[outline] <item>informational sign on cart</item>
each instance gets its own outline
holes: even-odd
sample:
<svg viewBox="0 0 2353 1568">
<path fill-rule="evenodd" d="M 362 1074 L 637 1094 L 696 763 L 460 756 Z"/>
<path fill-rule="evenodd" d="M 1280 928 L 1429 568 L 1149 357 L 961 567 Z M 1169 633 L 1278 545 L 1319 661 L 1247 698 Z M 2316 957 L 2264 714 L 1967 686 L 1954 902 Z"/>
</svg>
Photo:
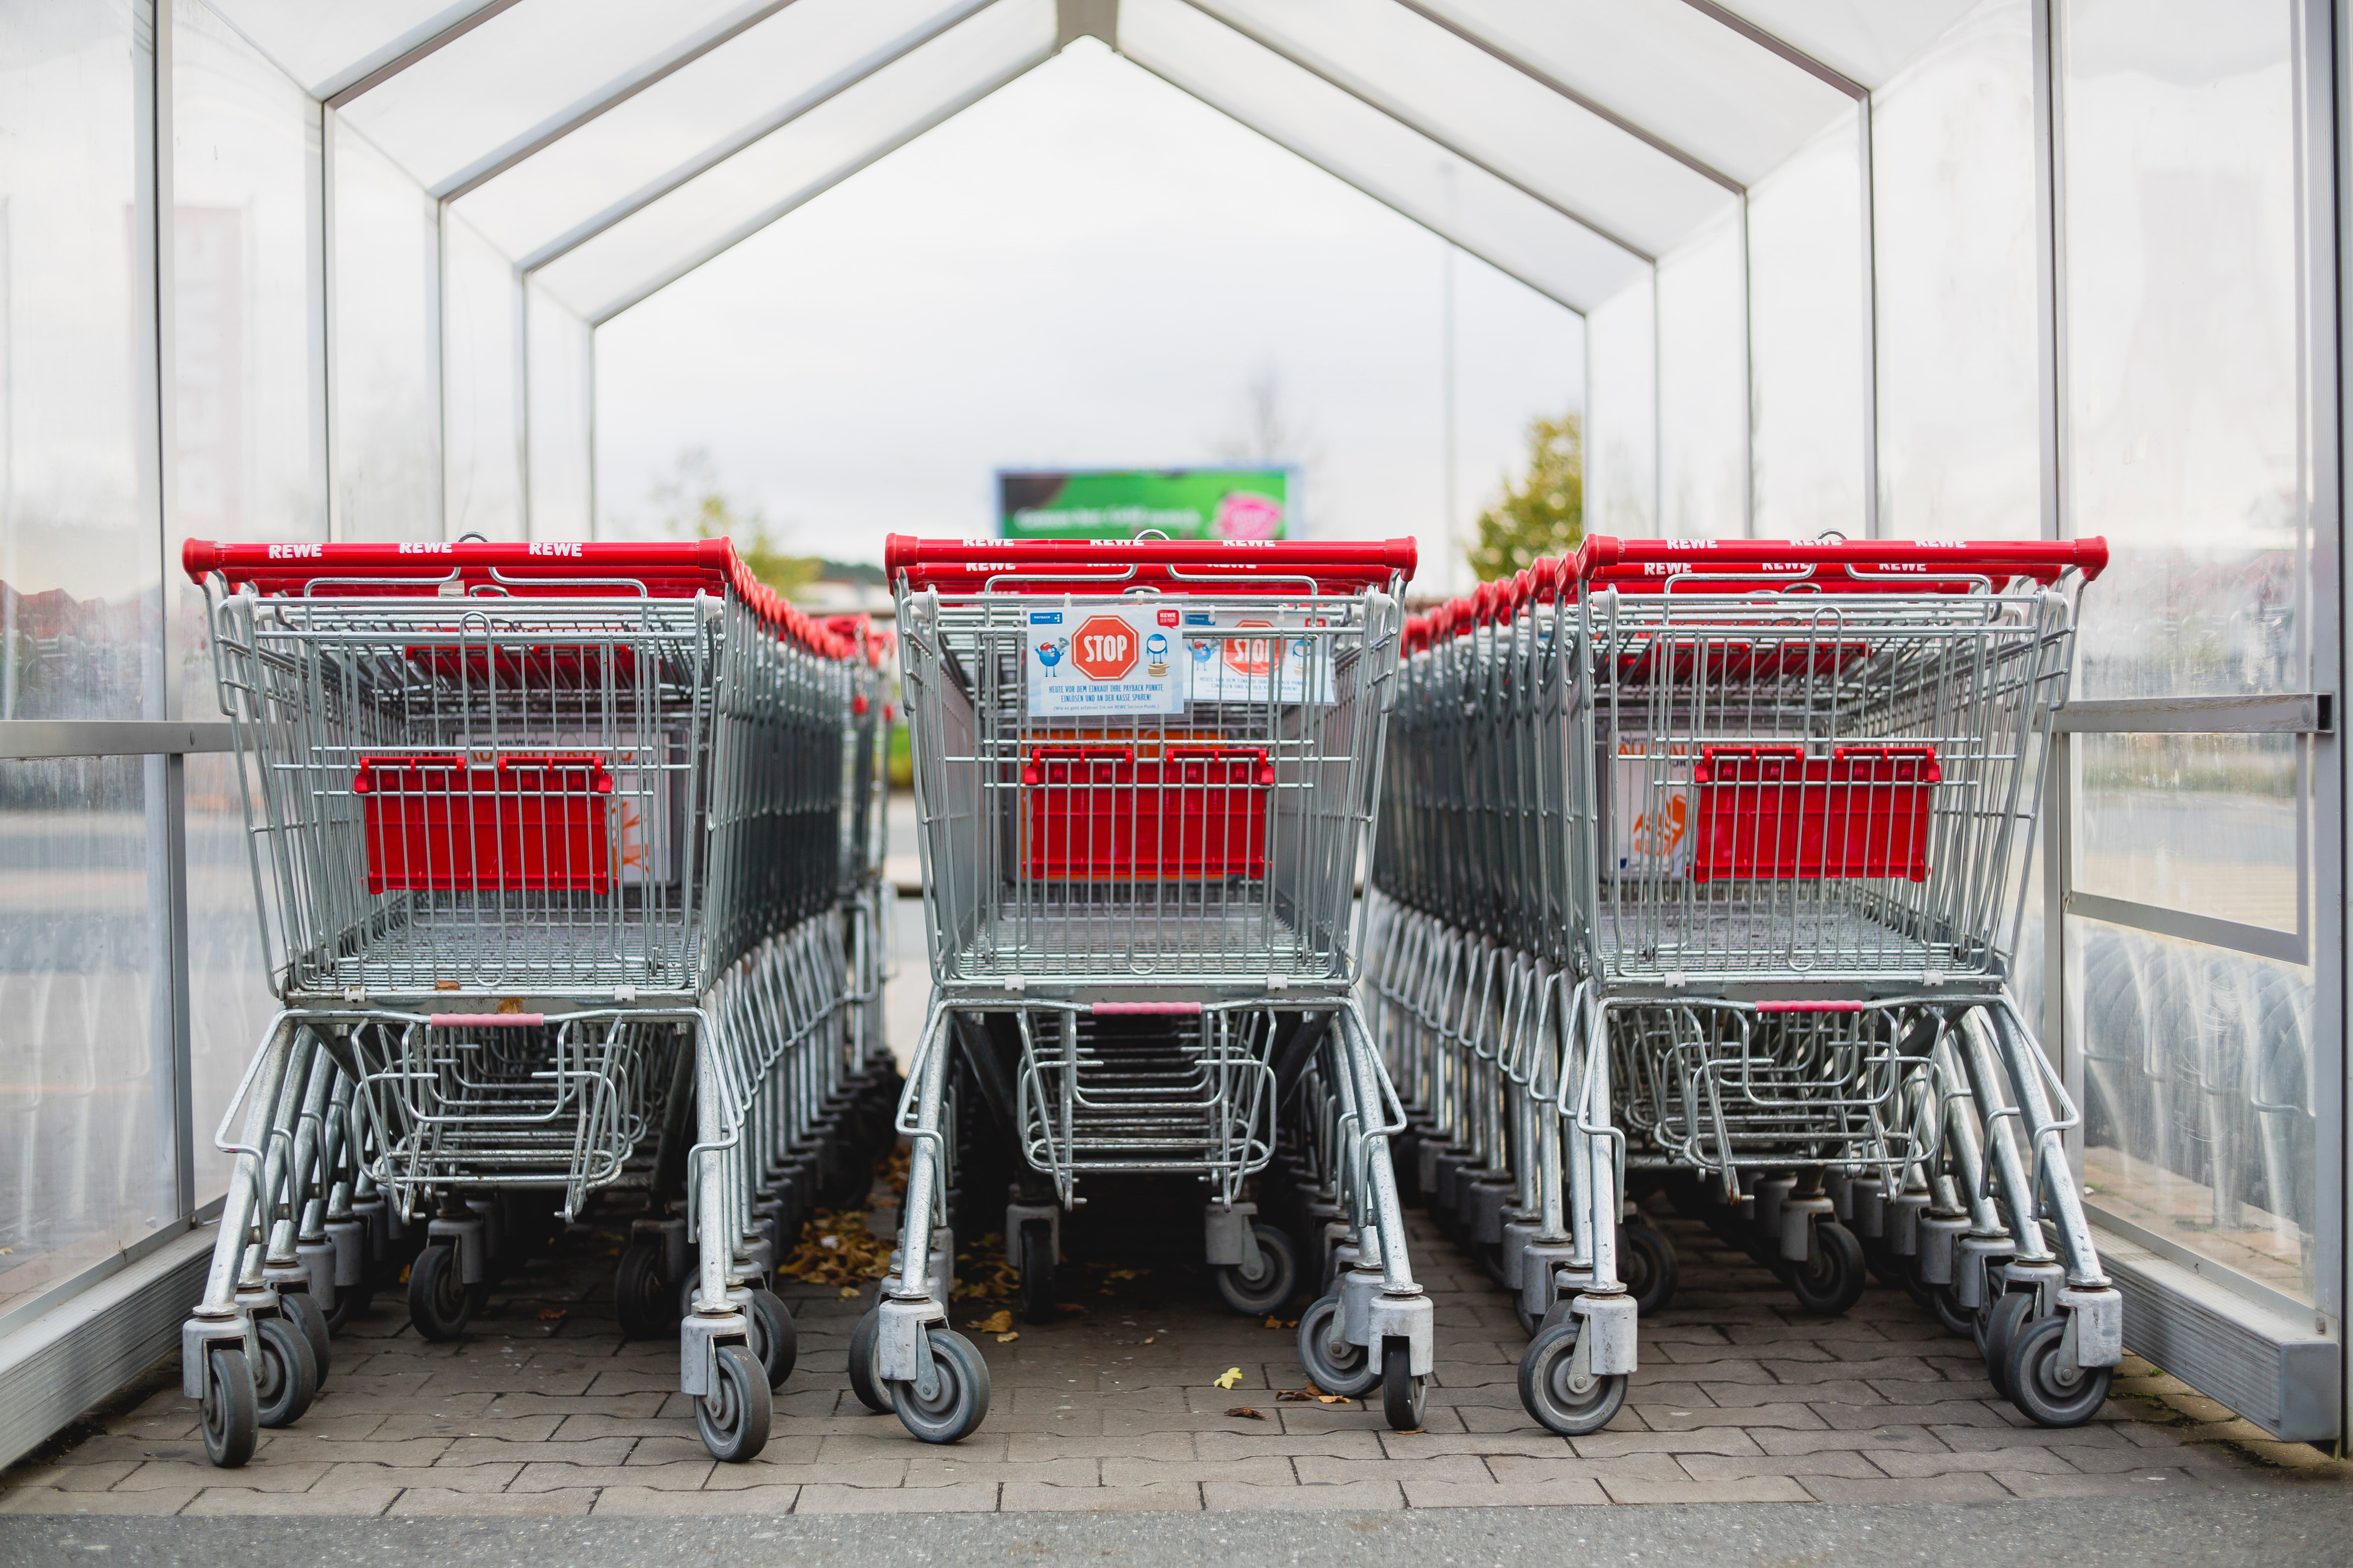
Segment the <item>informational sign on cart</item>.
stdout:
<svg viewBox="0 0 2353 1568">
<path fill-rule="evenodd" d="M 1029 712 L 1034 715 L 1124 714 L 1174 714 L 1183 711 L 1187 688 L 1178 663 L 1178 611 L 1143 605 L 1134 608 L 1035 610 L 1028 612 L 1027 649 Z"/>
<path fill-rule="evenodd" d="M 1181 612 L 1190 697 L 1197 701 L 1315 703 L 1334 702 L 1330 635 L 1324 616 L 1295 611 L 1187 611 Z"/>
</svg>

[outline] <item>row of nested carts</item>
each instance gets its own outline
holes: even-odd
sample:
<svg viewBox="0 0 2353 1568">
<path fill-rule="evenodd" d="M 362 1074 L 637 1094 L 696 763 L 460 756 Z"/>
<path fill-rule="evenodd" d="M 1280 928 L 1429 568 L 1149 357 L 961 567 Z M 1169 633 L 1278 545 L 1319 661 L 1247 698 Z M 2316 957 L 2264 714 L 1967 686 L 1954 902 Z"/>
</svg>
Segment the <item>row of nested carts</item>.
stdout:
<svg viewBox="0 0 2353 1568">
<path fill-rule="evenodd" d="M 397 1279 L 418 1334 L 457 1338 L 503 1268 L 609 1189 L 639 1194 L 614 1287 L 625 1333 L 676 1337 L 700 1436 L 723 1460 L 760 1451 L 795 1349 L 776 1273 L 818 1206 L 862 1201 L 879 1152 L 909 1150 L 898 1249 L 847 1358 L 855 1395 L 933 1443 L 973 1433 L 990 1403 L 987 1363 L 948 1322 L 961 1226 L 1001 1230 L 1026 1318 L 1053 1316 L 1065 1215 L 1106 1181 L 1198 1189 L 1202 1257 L 1235 1310 L 1272 1314 L 1299 1298 L 1298 1355 L 1315 1385 L 1419 1427 L 1437 1336 L 1404 1217 L 1414 1202 L 1510 1289 L 1529 1340 L 1518 1384 L 1530 1415 L 1566 1435 L 1596 1431 L 1621 1408 L 1644 1314 L 1672 1294 L 1675 1257 L 1640 1205 L 1660 1194 L 1773 1268 L 1807 1312 L 1843 1312 L 1874 1273 L 1979 1343 L 1991 1382 L 2042 1424 L 2088 1420 L 2120 1355 L 2121 1300 L 2099 1270 L 2066 1161 L 2075 1112 L 2011 991 L 2052 717 L 2066 696 L 2077 593 L 2105 562 L 2099 542 L 1954 544 L 1599 540 L 1423 616 L 1404 614 L 1412 542 L 892 541 L 887 552 L 918 813 L 932 1000 L 902 1068 L 883 1037 L 886 640 L 860 620 L 810 621 L 753 580 L 728 544 L 188 545 L 241 763 L 257 902 L 280 1009 L 219 1123 L 233 1171 L 205 1294 L 183 1326 L 185 1380 L 215 1464 L 238 1465 L 315 1396 L 337 1327 Z"/>
</svg>

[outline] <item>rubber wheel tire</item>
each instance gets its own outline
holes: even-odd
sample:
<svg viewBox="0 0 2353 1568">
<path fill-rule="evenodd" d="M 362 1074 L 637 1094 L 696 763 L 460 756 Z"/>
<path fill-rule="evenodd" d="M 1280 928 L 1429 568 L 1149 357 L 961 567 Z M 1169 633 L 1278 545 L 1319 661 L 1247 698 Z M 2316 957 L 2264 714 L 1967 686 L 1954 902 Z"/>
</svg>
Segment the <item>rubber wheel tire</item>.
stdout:
<svg viewBox="0 0 2353 1568">
<path fill-rule="evenodd" d="M 697 1431 L 710 1455 L 722 1462 L 743 1463 L 759 1455 L 768 1440 L 773 1418 L 773 1398 L 758 1359 L 743 1344 L 722 1344 L 715 1351 L 712 1393 L 693 1399 Z"/>
<path fill-rule="evenodd" d="M 1928 1286 L 1930 1314 L 1951 1336 L 1976 1341 L 1976 1331 L 1973 1313 L 1959 1305 L 1953 1284 Z"/>
<path fill-rule="evenodd" d="M 1905 1258 L 1893 1251 L 1883 1237 L 1875 1239 L 1858 1237 L 1863 1247 L 1866 1263 L 1873 1275 L 1890 1289 L 1910 1291 L 1912 1287 Z"/>
<path fill-rule="evenodd" d="M 1859 1303 L 1870 1276 L 1860 1242 L 1845 1226 L 1831 1218 L 1818 1218 L 1812 1226 L 1813 1237 L 1806 1260 L 1788 1260 L 1784 1279 L 1802 1310 L 1815 1317 L 1841 1316 Z"/>
<path fill-rule="evenodd" d="M 245 1465 L 255 1452 L 259 1432 L 259 1401 L 252 1370 L 240 1346 L 216 1344 L 206 1349 L 205 1393 L 201 1403 L 201 1425 L 207 1460 L 216 1468 L 237 1468 Z"/>
<path fill-rule="evenodd" d="M 1022 1224 L 1018 1240 L 1018 1287 L 1020 1312 L 1023 1321 L 1035 1326 L 1049 1323 L 1056 1320 L 1055 1302 L 1056 1264 L 1052 1224 L 1044 1220 L 1030 1220 Z"/>
<path fill-rule="evenodd" d="M 785 1302 L 771 1291 L 758 1286 L 751 1289 L 747 1313 L 748 1336 L 755 1359 L 761 1363 L 770 1390 L 781 1389 L 795 1367 L 797 1349 L 796 1324 Z"/>
<path fill-rule="evenodd" d="M 300 1328 L 281 1317 L 267 1317 L 256 1321 L 259 1364 L 252 1369 L 259 1426 L 275 1429 L 290 1426 L 307 1411 L 317 1393 L 317 1371 L 309 1342 Z"/>
<path fill-rule="evenodd" d="M 1421 1431 L 1423 1424 L 1428 1378 L 1411 1374 L 1409 1342 L 1401 1336 L 1388 1336 L 1383 1340 L 1380 1377 L 1384 1416 L 1392 1430 L 1402 1433 Z"/>
<path fill-rule="evenodd" d="M 1525 1294 L 1518 1291 L 1513 1291 L 1513 1310 L 1524 1337 L 1532 1340 L 1540 1330 L 1545 1315 L 1530 1311 L 1525 1303 Z"/>
<path fill-rule="evenodd" d="M 372 1284 L 364 1281 L 358 1284 L 337 1286 L 335 1297 L 335 1306 L 326 1313 L 326 1325 L 332 1334 L 340 1333 L 354 1321 L 365 1316 L 371 1309 L 374 1290 Z"/>
<path fill-rule="evenodd" d="M 311 1293 L 304 1291 L 289 1291 L 280 1298 L 280 1311 L 296 1324 L 311 1346 L 318 1387 L 323 1387 L 330 1371 L 331 1358 L 331 1342 L 328 1315 Z"/>
<path fill-rule="evenodd" d="M 1620 1226 L 1618 1233 L 1619 1276 L 1636 1303 L 1639 1317 L 1662 1310 L 1671 1303 L 1679 1282 L 1679 1259 L 1670 1238 L 1648 1224 L 1638 1222 Z M 1520 1309 L 1524 1328 L 1531 1336 L 1534 1332 L 1524 1309 Z"/>
<path fill-rule="evenodd" d="M 867 1409 L 878 1415 L 892 1414 L 894 1407 L 889 1392 L 875 1371 L 879 1342 L 879 1310 L 871 1308 L 858 1321 L 851 1335 L 848 1356 L 848 1375 L 853 1394 Z"/>
<path fill-rule="evenodd" d="M 1990 1381 L 1997 1392 L 2007 1397 L 2011 1393 L 2009 1378 L 2010 1351 L 2019 1336 L 2031 1321 L 2035 1302 L 2034 1296 L 2022 1292 L 2008 1292 L 1997 1299 L 1987 1311 L 1979 1315 L 1978 1344 Z"/>
<path fill-rule="evenodd" d="M 1539 1334 L 1521 1359 L 1517 1381 L 1521 1401 L 1530 1415 L 1553 1433 L 1571 1436 L 1589 1435 L 1607 1426 L 1621 1411 L 1628 1392 L 1625 1374 L 1598 1375 L 1588 1391 L 1571 1389 L 1568 1376 L 1582 1324 L 1571 1317 Z"/>
<path fill-rule="evenodd" d="M 1380 1380 L 1380 1371 L 1373 1366 L 1366 1347 L 1348 1342 L 1336 1361 L 1328 1342 L 1328 1325 L 1341 1311 L 1341 1300 L 1336 1294 L 1321 1298 L 1303 1312 L 1298 1323 L 1297 1344 L 1301 1363 L 1312 1383 L 1323 1392 L 1355 1398 L 1365 1396 Z"/>
<path fill-rule="evenodd" d="M 677 1332 L 677 1294 L 662 1275 L 660 1247 L 653 1242 L 633 1241 L 623 1252 L 615 1274 L 615 1301 L 619 1327 L 625 1339 L 659 1339 Z"/>
<path fill-rule="evenodd" d="M 1259 1251 L 1260 1267 L 1256 1274 L 1246 1274 L 1241 1266 L 1223 1266 L 1217 1269 L 1216 1283 L 1221 1298 L 1236 1311 L 1249 1316 L 1272 1313 L 1289 1301 L 1298 1287 L 1297 1259 L 1289 1237 L 1274 1226 L 1254 1223 L 1251 1228 Z"/>
<path fill-rule="evenodd" d="M 2007 1370 L 2010 1399 L 2027 1417 L 2042 1426 L 2062 1428 L 2081 1426 L 2097 1415 L 2108 1397 L 2113 1368 L 2082 1368 L 2076 1384 L 2069 1389 L 2057 1382 L 2059 1347 L 2067 1323 L 2064 1314 L 2056 1314 L 2024 1325 L 2010 1338 Z"/>
<path fill-rule="evenodd" d="M 427 1246 L 411 1265 L 406 1292 L 410 1317 L 420 1336 L 429 1342 L 451 1342 L 462 1336 L 488 1286 L 467 1287 L 461 1280 L 455 1246 L 445 1242 Z"/>
<path fill-rule="evenodd" d="M 934 1328 L 927 1331 L 926 1340 L 934 1363 L 937 1389 L 928 1400 L 921 1395 L 913 1381 L 892 1382 L 889 1386 L 895 1410 L 907 1429 L 923 1442 L 948 1445 L 961 1440 L 978 1428 L 987 1415 L 990 1398 L 990 1379 L 987 1363 L 972 1342 L 953 1330 Z"/>
</svg>

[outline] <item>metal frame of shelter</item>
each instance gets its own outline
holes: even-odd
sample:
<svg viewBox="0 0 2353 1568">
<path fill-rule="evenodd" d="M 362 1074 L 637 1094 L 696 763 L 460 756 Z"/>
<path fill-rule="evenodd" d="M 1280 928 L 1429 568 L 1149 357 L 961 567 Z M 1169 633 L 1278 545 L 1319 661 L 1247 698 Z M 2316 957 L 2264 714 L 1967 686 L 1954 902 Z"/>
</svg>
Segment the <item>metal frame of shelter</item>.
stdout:
<svg viewBox="0 0 2353 1568">
<path fill-rule="evenodd" d="M 2101 43 L 2097 0 L 57 0 L 56 8 L 123 18 L 132 74 L 134 421 L 160 569 L 151 694 L 137 709 L 22 719 L 0 704 L 0 769 L 60 757 L 143 757 L 151 898 L 161 913 L 156 1049 L 169 1080 L 178 1210 L 144 1238 L 19 1300 L 0 1293 L 0 1464 L 9 1461 L 173 1345 L 210 1204 L 199 1160 L 209 1110 L 192 1102 L 187 765 L 228 745 L 203 680 L 183 679 L 192 636 L 168 568 L 190 523 L 189 277 L 209 224 L 187 127 L 216 73 L 281 106 L 302 148 L 293 247 L 319 537 L 579 539 L 593 533 L 595 329 L 1084 37 L 1093 39 L 1588 320 L 1588 520 L 1613 533 L 1878 535 L 1983 524 L 1950 498 L 1980 468 L 2018 473 L 1999 524 L 2010 533 L 2114 532 L 2084 489 L 2100 415 L 2084 247 L 2105 142 L 2070 125 L 2105 126 L 2121 81 L 2148 102 L 2186 69 L 2177 59 L 2083 68 Z M 2352 186 L 2353 26 L 2333 0 L 2264 0 L 2279 47 L 2247 70 L 2284 107 L 2268 162 L 2290 216 L 2284 256 L 2293 461 L 2263 548 L 2291 560 L 2263 679 L 2111 681 L 2070 710 L 2050 788 L 2055 844 L 2044 856 L 2041 1005 L 2078 1104 L 2116 1051 L 2087 1048 L 2086 931 L 2274 965 L 2298 977 L 2301 1287 L 2236 1268 L 2202 1239 L 2094 1207 L 2130 1302 L 2127 1340 L 2279 1435 L 2342 1445 L 2348 1400 L 2343 775 L 2331 710 L 2340 681 L 2346 272 L 2336 242 Z M 1971 298 L 1921 304 L 1921 209 L 1941 200 L 1936 141 L 1971 110 L 1941 89 L 1999 56 L 2011 96 L 2004 330 L 2017 343 L 2012 449 L 1920 472 L 1923 334 L 1974 332 Z M 2293 801 L 2292 909 L 2260 918 L 2083 870 L 2106 781 L 2136 746 L 2270 757 Z M 39 6 L 0 7 L 2 70 L 43 68 Z M 2274 1115 L 2284 1093 L 2258 1064 L 2244 1097 Z M 2176 1070 L 2153 1045 L 2135 1058 L 2143 1077 Z"/>
</svg>

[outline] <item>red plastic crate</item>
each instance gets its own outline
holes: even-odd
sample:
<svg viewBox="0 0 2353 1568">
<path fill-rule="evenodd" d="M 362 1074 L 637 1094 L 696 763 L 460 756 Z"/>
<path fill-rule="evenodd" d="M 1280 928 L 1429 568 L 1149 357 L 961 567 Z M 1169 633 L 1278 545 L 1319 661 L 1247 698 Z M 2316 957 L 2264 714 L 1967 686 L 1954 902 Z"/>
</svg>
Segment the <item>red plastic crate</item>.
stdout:
<svg viewBox="0 0 2353 1568">
<path fill-rule="evenodd" d="M 1801 746 L 1767 745 L 1707 746 L 1693 773 L 1692 807 L 1695 826 L 1691 875 L 1694 880 L 1878 878 L 1927 879 L 1931 802 L 1941 774 L 1933 745 L 1839 746 L 1827 757 L 1806 755 Z"/>
<path fill-rule="evenodd" d="M 1160 761 L 1138 760 L 1132 747 L 1046 747 L 1033 752 L 1024 764 L 1026 873 L 1032 879 L 1104 880 L 1216 879 L 1264 876 L 1267 811 L 1276 776 L 1263 749 L 1170 746 Z"/>
<path fill-rule="evenodd" d="M 370 891 L 609 891 L 613 884 L 612 848 L 607 827 L 613 782 L 601 758 L 552 754 L 501 757 L 491 764 L 442 755 L 370 756 L 361 759 L 352 785 L 364 799 Z"/>
</svg>

